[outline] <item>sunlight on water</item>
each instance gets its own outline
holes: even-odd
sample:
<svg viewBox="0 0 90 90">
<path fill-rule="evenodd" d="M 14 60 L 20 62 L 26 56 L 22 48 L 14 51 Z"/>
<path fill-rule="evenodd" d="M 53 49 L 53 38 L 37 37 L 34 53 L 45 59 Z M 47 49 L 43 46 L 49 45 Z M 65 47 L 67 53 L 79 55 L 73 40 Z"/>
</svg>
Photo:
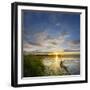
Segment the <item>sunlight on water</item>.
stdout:
<svg viewBox="0 0 90 90">
<path fill-rule="evenodd" d="M 58 53 L 53 53 L 55 54 L 55 58 L 54 62 L 51 66 L 51 67 L 54 71 L 56 73 L 60 67 L 59 62 L 61 62 L 57 59 L 60 59 L 58 57 Z"/>
<path fill-rule="evenodd" d="M 46 54 L 42 55 L 26 55 L 24 58 L 24 64 L 25 62 L 24 67 L 24 75 L 25 77 L 34 76 L 55 76 L 70 75 L 80 75 L 80 57 L 79 53 L 78 55 L 74 54 L 76 55 L 72 54 L 74 55 L 65 55 L 58 52 L 55 52 L 49 55 L 44 55 Z"/>
<path fill-rule="evenodd" d="M 47 57 L 43 59 L 43 64 L 45 65 L 47 74 L 49 75 L 53 75 L 66 74 L 80 74 L 80 58 L 76 57 L 78 58 L 63 58 L 62 56 L 60 57 L 59 58 L 58 53 L 53 53 L 55 54 L 55 58 Z M 60 64 L 63 60 L 63 64 L 64 65 L 60 66 L 62 64 Z M 68 70 L 68 71 L 67 72 L 67 70 Z"/>
<path fill-rule="evenodd" d="M 43 62 L 46 67 L 46 72 L 50 71 L 48 72 L 51 73 L 53 72 L 53 74 L 58 74 L 59 71 L 60 73 L 61 66 L 60 68 L 60 63 L 62 59 L 63 58 L 59 58 L 58 54 L 60 54 L 56 52 L 52 54 L 56 57 L 50 58 L 45 58 L 43 61 Z"/>
</svg>

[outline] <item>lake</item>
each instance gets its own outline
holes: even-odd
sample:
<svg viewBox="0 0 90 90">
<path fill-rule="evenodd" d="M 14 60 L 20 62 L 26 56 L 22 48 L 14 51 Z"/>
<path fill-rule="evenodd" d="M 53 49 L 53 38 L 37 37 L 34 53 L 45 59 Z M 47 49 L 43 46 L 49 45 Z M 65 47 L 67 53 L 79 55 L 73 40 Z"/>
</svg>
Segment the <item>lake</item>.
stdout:
<svg viewBox="0 0 90 90">
<path fill-rule="evenodd" d="M 52 56 L 48 55 L 25 55 L 24 58 L 24 68 L 23 66 L 24 77 L 29 77 L 44 76 L 53 76 L 68 75 L 80 75 L 80 56 L 76 56 L 62 57 L 55 55 L 50 55 Z"/>
</svg>

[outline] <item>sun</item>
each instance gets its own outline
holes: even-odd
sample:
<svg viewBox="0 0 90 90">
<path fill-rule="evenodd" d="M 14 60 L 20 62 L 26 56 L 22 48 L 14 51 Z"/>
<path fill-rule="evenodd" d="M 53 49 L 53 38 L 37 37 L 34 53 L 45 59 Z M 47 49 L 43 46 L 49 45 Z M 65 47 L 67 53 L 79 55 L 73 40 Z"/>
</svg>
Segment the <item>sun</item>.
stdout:
<svg viewBox="0 0 90 90">
<path fill-rule="evenodd" d="M 55 57 L 55 58 L 56 63 L 59 57 L 58 56 L 59 53 L 57 52 L 54 53 Z"/>
</svg>

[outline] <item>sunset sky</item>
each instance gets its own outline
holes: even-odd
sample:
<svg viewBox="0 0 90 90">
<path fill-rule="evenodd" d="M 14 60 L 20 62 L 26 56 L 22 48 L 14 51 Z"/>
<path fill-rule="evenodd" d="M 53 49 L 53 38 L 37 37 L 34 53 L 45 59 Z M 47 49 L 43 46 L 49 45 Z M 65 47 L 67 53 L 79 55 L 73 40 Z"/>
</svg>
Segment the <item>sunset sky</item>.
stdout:
<svg viewBox="0 0 90 90">
<path fill-rule="evenodd" d="M 23 35 L 22 33 L 23 37 L 23 50 L 26 52 L 33 52 L 31 51 L 40 52 L 50 52 L 59 51 L 63 49 L 65 51 L 80 51 L 80 14 L 78 13 L 69 13 L 55 12 L 39 11 L 23 10 L 22 13 L 22 27 Z"/>
</svg>

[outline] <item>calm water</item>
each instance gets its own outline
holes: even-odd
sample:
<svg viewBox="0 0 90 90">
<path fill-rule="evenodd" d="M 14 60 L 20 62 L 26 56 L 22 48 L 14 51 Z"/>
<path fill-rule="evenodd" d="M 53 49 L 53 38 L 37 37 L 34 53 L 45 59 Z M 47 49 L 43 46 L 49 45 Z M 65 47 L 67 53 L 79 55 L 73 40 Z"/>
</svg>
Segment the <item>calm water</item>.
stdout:
<svg viewBox="0 0 90 90">
<path fill-rule="evenodd" d="M 79 55 L 75 56 L 76 55 L 66 56 L 62 57 L 58 55 L 28 55 L 24 56 L 24 66 L 23 71 L 24 69 L 23 74 L 24 77 L 29 77 L 44 76 L 59 76 L 64 75 L 62 76 L 67 75 L 80 75 L 80 57 Z"/>
<path fill-rule="evenodd" d="M 44 63 L 46 75 L 79 75 L 80 73 L 80 58 L 61 58 L 63 59 L 56 57 L 54 58 L 46 57 L 43 59 L 43 65 Z"/>
</svg>

